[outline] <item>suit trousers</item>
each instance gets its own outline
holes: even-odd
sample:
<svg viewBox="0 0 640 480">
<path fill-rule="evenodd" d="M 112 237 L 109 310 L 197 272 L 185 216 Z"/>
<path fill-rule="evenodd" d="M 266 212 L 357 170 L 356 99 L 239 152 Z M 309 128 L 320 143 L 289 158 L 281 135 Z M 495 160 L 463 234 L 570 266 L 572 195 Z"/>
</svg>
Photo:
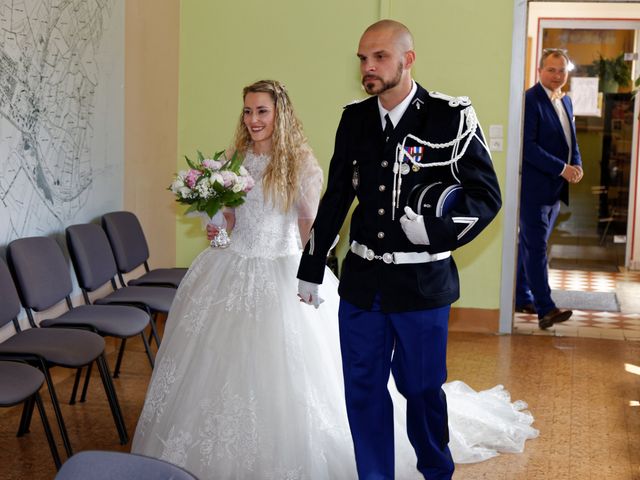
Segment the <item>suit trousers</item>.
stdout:
<svg viewBox="0 0 640 480">
<path fill-rule="evenodd" d="M 379 296 L 377 295 L 371 310 L 363 310 L 343 300 L 340 301 L 339 324 L 347 412 L 354 445 L 359 480 L 385 480 L 394 478 L 394 434 L 393 405 L 387 386 L 391 371 L 399 392 L 407 399 L 407 434 L 418 458 L 417 469 L 429 480 L 450 480 L 455 468 L 448 447 L 448 424 L 446 398 L 441 387 L 446 379 L 446 347 L 450 306 L 420 311 L 393 313 L 383 313 L 380 308 Z"/>
<path fill-rule="evenodd" d="M 548 263 L 547 252 L 548 242 L 560 209 L 559 201 L 552 205 L 526 205 L 523 199 L 520 214 L 520 221 L 516 291 L 516 305 L 521 306 L 531 303 L 535 305 L 539 319 L 556 307 L 551 297 L 551 291 L 548 278 Z"/>
</svg>

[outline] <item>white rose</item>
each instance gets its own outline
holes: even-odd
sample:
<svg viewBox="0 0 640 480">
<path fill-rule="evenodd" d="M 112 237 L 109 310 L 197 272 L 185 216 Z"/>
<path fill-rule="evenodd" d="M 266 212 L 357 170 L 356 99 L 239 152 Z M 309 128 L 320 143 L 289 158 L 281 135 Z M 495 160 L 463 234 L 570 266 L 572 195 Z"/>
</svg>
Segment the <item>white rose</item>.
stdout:
<svg viewBox="0 0 640 480">
<path fill-rule="evenodd" d="M 181 179 L 177 179 L 171 184 L 170 188 L 173 193 L 176 194 L 180 191 L 181 188 L 185 186 L 184 183 L 185 182 Z"/>
<path fill-rule="evenodd" d="M 249 175 L 248 174 L 248 172 L 244 166 L 240 166 L 239 171 L 240 175 L 245 176 Z"/>
<path fill-rule="evenodd" d="M 239 181 L 232 186 L 232 191 L 235 193 L 237 193 L 243 190 L 244 188 L 245 187 L 241 184 L 243 183 Z"/>
<path fill-rule="evenodd" d="M 218 183 L 219 185 L 223 185 L 224 184 L 224 180 L 221 174 L 217 173 L 213 173 L 210 177 L 209 181 L 211 185 Z"/>
<path fill-rule="evenodd" d="M 191 194 L 191 189 L 190 189 L 187 187 L 181 187 L 179 190 L 179 192 L 183 199 L 184 198 L 189 198 Z"/>
</svg>

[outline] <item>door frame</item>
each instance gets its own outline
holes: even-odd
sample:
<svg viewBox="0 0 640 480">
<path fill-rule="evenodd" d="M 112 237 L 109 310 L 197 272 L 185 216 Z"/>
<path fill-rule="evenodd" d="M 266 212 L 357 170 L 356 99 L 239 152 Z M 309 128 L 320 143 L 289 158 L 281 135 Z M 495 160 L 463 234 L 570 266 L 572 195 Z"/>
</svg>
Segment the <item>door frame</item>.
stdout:
<svg viewBox="0 0 640 480">
<path fill-rule="evenodd" d="M 510 80 L 509 125 L 514 127 L 509 129 L 507 139 L 505 191 L 504 198 L 516 200 L 504 202 L 504 221 L 500 299 L 499 333 L 507 334 L 512 333 L 514 314 L 514 303 L 517 257 L 517 232 L 518 226 L 522 141 L 525 74 L 530 65 L 525 66 L 528 18 L 528 0 L 514 0 L 512 44 L 512 56 Z M 636 98 L 633 133 L 629 201 L 629 217 L 627 223 L 627 243 L 626 260 L 627 266 L 633 269 L 640 269 L 640 258 L 634 258 L 640 255 L 640 237 L 635 234 L 640 227 L 640 209 L 637 205 L 637 193 L 640 186 L 640 178 L 638 164 L 640 128 L 638 98 Z M 613 22 L 620 28 L 640 30 L 635 28 L 640 19 L 621 18 L 611 19 L 579 19 L 572 16 L 571 20 Z M 536 46 L 531 46 L 537 60 L 541 47 L 536 37 Z M 564 21 L 571 19 L 557 17 L 553 20 Z M 545 26 L 549 25 L 550 18 L 545 18 Z M 539 20 L 537 37 L 542 28 Z M 640 41 L 639 34 L 636 39 L 636 43 Z M 639 62 L 634 62 L 635 69 Z M 634 77 L 639 72 L 633 71 Z"/>
</svg>

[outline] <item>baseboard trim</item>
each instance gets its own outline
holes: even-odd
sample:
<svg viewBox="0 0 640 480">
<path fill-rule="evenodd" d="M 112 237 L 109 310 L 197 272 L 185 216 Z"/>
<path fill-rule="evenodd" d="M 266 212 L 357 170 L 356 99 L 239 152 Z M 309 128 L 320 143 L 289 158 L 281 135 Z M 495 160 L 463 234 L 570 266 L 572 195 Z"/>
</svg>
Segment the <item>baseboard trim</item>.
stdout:
<svg viewBox="0 0 640 480">
<path fill-rule="evenodd" d="M 462 308 L 456 307 L 452 307 L 449 321 L 449 331 L 464 332 L 489 333 L 497 333 L 499 330 L 499 309 Z"/>
</svg>

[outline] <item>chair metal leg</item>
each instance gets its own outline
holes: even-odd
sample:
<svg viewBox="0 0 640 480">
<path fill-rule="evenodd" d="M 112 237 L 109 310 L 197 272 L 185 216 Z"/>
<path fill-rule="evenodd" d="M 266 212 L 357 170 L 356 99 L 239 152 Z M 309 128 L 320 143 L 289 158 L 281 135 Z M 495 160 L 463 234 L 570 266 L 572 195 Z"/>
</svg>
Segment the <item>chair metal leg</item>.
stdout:
<svg viewBox="0 0 640 480">
<path fill-rule="evenodd" d="M 29 397 L 23 404 L 23 409 L 20 422 L 19 428 L 16 436 L 21 437 L 30 432 L 30 426 L 33 412 L 35 404 L 34 403 L 35 399 L 33 397 Z"/>
<path fill-rule="evenodd" d="M 141 336 L 145 349 L 147 355 L 152 369 L 154 368 L 154 357 L 150 349 L 150 346 L 145 336 L 144 332 L 141 332 Z"/>
<path fill-rule="evenodd" d="M 126 338 L 123 338 L 121 342 L 117 359 L 115 366 L 113 377 L 113 378 L 117 378 L 119 377 L 120 369 L 124 352 L 126 343 Z"/>
<path fill-rule="evenodd" d="M 64 422 L 58 400 L 48 367 L 45 365 L 42 369 L 44 374 L 56 419 L 61 435 L 67 457 L 70 457 L 74 454 L 68 437 L 68 433 Z"/>
<path fill-rule="evenodd" d="M 76 403 L 76 399 L 77 391 L 79 384 L 82 372 L 82 367 L 81 367 L 77 369 L 70 399 L 69 403 L 70 405 L 74 405 Z"/>
<path fill-rule="evenodd" d="M 156 321 L 157 314 L 154 313 L 150 318 L 151 333 L 156 342 L 156 343 L 159 348 L 160 344 L 160 339 L 157 330 Z M 151 345 L 151 334 L 149 337 L 149 342 Z"/>
<path fill-rule="evenodd" d="M 39 413 L 42 421 L 44 430 L 55 465 L 57 470 L 59 470 L 61 466 L 61 462 L 57 447 L 55 443 L 50 425 L 44 407 L 42 400 L 38 392 L 36 392 L 33 397 L 34 401 L 38 408 Z"/>
<path fill-rule="evenodd" d="M 92 363 L 88 365 L 82 392 L 80 402 L 83 403 L 86 401 L 86 397 L 87 395 L 90 378 L 91 376 L 93 363 Z"/>
<path fill-rule="evenodd" d="M 125 445 L 128 441 L 128 436 L 125 424 L 115 390 L 104 354 L 101 354 L 96 360 L 107 396 L 117 430 L 118 430 L 121 445 Z"/>
</svg>

